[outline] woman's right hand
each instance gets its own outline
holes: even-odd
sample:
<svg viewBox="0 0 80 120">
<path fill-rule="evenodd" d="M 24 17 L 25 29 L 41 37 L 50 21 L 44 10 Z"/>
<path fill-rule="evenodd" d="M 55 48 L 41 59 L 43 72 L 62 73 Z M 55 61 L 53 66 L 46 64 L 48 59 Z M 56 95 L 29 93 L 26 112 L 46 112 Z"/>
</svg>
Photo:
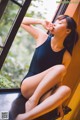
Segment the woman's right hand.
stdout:
<svg viewBox="0 0 80 120">
<path fill-rule="evenodd" d="M 43 22 L 42 20 L 42 24 L 44 28 L 48 30 L 52 30 L 54 25 L 53 23 L 46 20 L 44 20 Z"/>
</svg>

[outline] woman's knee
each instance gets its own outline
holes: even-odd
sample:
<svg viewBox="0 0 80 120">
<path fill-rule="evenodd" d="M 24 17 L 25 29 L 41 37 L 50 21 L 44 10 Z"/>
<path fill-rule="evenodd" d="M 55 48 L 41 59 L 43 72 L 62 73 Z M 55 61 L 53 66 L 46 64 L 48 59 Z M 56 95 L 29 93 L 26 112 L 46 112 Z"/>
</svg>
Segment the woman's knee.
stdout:
<svg viewBox="0 0 80 120">
<path fill-rule="evenodd" d="M 65 75 L 66 71 L 67 71 L 65 66 L 63 65 L 56 65 L 52 68 L 56 70 L 56 72 L 60 73 L 61 75 Z"/>
<path fill-rule="evenodd" d="M 27 80 L 24 80 L 21 85 L 21 92 L 24 97 L 28 99 L 30 96 L 30 92 L 29 94 L 30 88 L 30 87 Z"/>
<path fill-rule="evenodd" d="M 63 94 L 67 97 L 69 97 L 71 93 L 71 88 L 65 85 L 62 85 L 61 88 L 63 92 Z"/>
</svg>

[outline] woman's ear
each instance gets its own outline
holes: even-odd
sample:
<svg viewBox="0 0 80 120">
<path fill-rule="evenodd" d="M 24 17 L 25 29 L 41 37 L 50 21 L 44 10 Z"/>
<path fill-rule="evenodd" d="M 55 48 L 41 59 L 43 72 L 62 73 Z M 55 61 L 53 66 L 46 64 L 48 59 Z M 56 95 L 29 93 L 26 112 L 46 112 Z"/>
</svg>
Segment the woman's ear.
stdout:
<svg viewBox="0 0 80 120">
<path fill-rule="evenodd" d="M 68 35 L 71 31 L 71 29 L 67 29 L 67 33 Z"/>
</svg>

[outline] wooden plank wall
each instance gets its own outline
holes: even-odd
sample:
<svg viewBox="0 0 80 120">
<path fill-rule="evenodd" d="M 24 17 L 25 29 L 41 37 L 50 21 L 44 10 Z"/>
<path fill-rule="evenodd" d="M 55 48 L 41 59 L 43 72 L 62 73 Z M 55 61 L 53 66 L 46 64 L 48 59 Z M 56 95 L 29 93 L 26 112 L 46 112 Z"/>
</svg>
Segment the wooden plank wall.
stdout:
<svg viewBox="0 0 80 120">
<path fill-rule="evenodd" d="M 77 30 L 79 35 L 79 39 L 75 47 L 74 48 L 72 58 L 72 60 L 67 72 L 66 76 L 65 76 L 63 84 L 65 84 L 69 86 L 71 88 L 72 92 L 70 98 L 67 100 L 66 101 L 64 104 L 67 105 L 72 108 L 72 110 L 69 114 L 64 117 L 64 120 L 80 120 L 80 118 L 77 116 L 80 110 L 80 1 L 78 0 L 71 0 L 71 2 L 68 7 L 65 13 L 66 14 L 74 18 L 78 26 L 77 25 Z M 77 2 L 73 4 L 72 2 L 74 1 L 78 1 Z"/>
</svg>

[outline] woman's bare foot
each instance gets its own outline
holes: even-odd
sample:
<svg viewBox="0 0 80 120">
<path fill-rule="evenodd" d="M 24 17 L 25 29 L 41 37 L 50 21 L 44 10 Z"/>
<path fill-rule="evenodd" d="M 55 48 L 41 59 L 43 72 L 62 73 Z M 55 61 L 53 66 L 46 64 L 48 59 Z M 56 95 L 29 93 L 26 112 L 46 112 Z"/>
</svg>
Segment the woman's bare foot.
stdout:
<svg viewBox="0 0 80 120">
<path fill-rule="evenodd" d="M 15 120 L 25 120 L 24 117 L 26 115 L 22 114 L 19 114 L 16 118 Z"/>
<path fill-rule="evenodd" d="M 16 118 L 15 120 L 32 120 L 30 119 L 29 118 L 27 113 L 23 113 L 25 114 L 19 114 Z"/>
<path fill-rule="evenodd" d="M 35 100 L 30 99 L 26 102 L 25 107 L 25 112 L 29 112 L 31 110 L 37 105 L 37 101 Z"/>
</svg>

